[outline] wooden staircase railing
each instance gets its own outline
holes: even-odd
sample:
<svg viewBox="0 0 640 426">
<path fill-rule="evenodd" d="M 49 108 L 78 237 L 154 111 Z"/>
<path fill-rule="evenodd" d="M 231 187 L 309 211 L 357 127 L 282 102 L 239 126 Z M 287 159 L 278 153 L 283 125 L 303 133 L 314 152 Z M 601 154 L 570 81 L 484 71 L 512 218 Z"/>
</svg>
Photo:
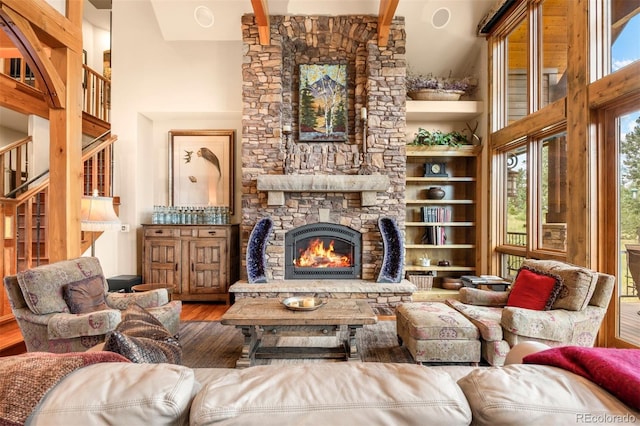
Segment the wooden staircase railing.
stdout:
<svg viewBox="0 0 640 426">
<path fill-rule="evenodd" d="M 2 173 L 0 173 L 0 188 L 4 194 L 26 182 L 29 174 L 29 152 L 33 150 L 33 142 L 31 136 L 25 138 L 0 148 L 0 167 L 2 167 Z"/>
<path fill-rule="evenodd" d="M 83 65 L 83 83 L 84 95 L 83 112 L 84 112 L 105 122 L 110 122 L 110 102 L 111 84 L 110 80 L 99 74 L 86 65 Z"/>
<path fill-rule="evenodd" d="M 39 176 L 10 190 L 7 196 L 0 198 L 0 222 L 3 228 L 2 236 L 4 243 L 4 254 L 2 262 L 2 270 L 3 276 L 7 275 L 42 264 L 47 264 L 49 259 L 48 244 L 47 214 L 49 207 L 49 178 L 48 171 Z M 104 135 L 103 140 L 97 139 L 85 148 L 82 156 L 84 171 L 83 193 L 91 196 L 93 189 L 98 189 L 100 195 L 112 197 L 113 144 L 118 138 L 112 135 Z M 83 235 L 83 249 L 87 249 L 91 242 L 84 243 L 87 238 Z"/>
<path fill-rule="evenodd" d="M 93 137 L 97 137 L 110 129 L 110 105 L 111 81 L 86 65 L 83 65 L 82 75 L 83 99 L 83 133 Z M 37 114 L 46 118 L 47 108 L 42 99 L 42 94 L 36 79 L 24 60 L 20 57 L 5 58 L 5 68 L 0 67 L 0 73 L 16 82 L 16 89 L 21 91 L 22 95 L 27 94 L 34 97 L 38 97 L 43 109 Z M 0 98 L 0 106 L 4 103 L 4 99 Z"/>
</svg>

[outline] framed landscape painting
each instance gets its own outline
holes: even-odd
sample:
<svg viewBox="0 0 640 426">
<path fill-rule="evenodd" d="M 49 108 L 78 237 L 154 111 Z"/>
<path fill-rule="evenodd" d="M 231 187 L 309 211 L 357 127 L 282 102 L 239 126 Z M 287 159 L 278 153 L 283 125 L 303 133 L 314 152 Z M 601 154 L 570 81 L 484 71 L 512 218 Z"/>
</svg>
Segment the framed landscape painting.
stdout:
<svg viewBox="0 0 640 426">
<path fill-rule="evenodd" d="M 170 130 L 169 135 L 170 142 L 169 181 L 169 199 L 172 206 L 228 206 L 233 214 L 234 199 L 233 176 L 234 130 Z"/>
<path fill-rule="evenodd" d="M 342 142 L 347 140 L 347 92 L 346 65 L 316 65 L 300 65 L 299 114 L 299 142 Z"/>
</svg>

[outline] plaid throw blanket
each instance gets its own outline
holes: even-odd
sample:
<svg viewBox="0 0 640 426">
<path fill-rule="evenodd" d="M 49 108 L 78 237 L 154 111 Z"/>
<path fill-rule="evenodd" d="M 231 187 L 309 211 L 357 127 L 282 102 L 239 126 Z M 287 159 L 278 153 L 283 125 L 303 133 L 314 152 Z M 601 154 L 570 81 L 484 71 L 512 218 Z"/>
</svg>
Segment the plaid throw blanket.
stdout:
<svg viewBox="0 0 640 426">
<path fill-rule="evenodd" d="M 68 374 L 84 366 L 104 362 L 130 362 L 125 358 L 117 353 L 96 351 L 97 352 L 57 354 L 40 352 L 35 352 L 14 356 L 0 358 L 0 426 L 5 426 L 23 425 L 32 411 L 47 392 L 51 388 Z"/>
<path fill-rule="evenodd" d="M 635 409 L 640 409 L 640 350 L 630 349 L 604 348 L 592 348 L 573 346 L 566 346 L 549 349 L 528 355 L 523 358 L 523 363 L 555 366 L 585 377 L 613 394 L 626 404 Z"/>
</svg>

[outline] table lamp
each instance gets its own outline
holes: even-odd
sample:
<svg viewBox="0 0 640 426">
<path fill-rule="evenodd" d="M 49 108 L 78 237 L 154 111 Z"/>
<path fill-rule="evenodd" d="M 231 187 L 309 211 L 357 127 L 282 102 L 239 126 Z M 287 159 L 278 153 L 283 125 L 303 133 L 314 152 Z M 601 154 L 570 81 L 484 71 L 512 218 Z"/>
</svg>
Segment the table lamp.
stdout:
<svg viewBox="0 0 640 426">
<path fill-rule="evenodd" d="M 99 232 L 103 231 L 116 230 L 120 229 L 120 221 L 113 208 L 113 198 L 109 197 L 100 197 L 97 189 L 94 189 L 92 196 L 83 196 L 81 202 L 81 230 L 91 232 L 91 256 L 95 257 L 95 249 L 94 232 Z"/>
</svg>

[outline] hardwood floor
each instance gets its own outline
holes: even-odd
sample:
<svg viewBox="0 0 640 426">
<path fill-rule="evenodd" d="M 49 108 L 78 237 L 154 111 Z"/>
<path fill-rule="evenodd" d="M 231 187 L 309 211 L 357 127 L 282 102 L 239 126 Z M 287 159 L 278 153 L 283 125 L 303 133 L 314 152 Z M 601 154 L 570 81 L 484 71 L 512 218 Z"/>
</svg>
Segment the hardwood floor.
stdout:
<svg viewBox="0 0 640 426">
<path fill-rule="evenodd" d="M 182 306 L 181 321 L 219 321 L 222 316 L 230 306 L 223 303 L 207 302 L 189 302 L 183 301 Z"/>
</svg>

